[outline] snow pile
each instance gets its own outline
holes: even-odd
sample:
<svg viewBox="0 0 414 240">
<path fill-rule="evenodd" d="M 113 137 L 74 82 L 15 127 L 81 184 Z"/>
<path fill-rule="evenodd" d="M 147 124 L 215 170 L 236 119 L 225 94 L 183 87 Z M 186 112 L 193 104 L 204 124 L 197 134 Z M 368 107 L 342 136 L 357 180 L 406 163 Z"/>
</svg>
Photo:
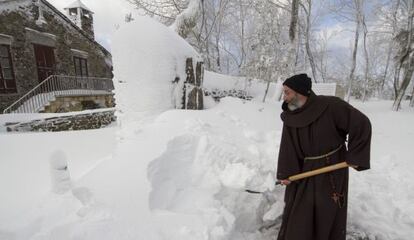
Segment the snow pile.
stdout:
<svg viewBox="0 0 414 240">
<path fill-rule="evenodd" d="M 111 156 L 115 143 L 115 128 L 110 127 L 105 129 L 83 131 L 36 133 L 0 133 L 0 143 L 2 154 L 0 162 L 0 234 L 0 239 L 14 239 L 2 237 L 2 231 L 23 232 L 25 227 L 31 227 L 31 219 L 34 224 L 41 224 L 40 220 L 46 215 L 53 214 L 54 209 L 47 198 L 57 199 L 51 193 L 55 186 L 67 188 L 69 183 L 76 182 L 103 160 Z M 63 185 L 58 185 L 69 175 L 61 174 L 53 175 L 53 168 L 63 168 L 67 160 L 67 169 L 70 173 L 71 182 L 63 181 Z M 16 116 L 19 120 L 20 115 L 0 115 L 0 123 L 3 117 L 13 121 L 12 116 Z M 24 114 L 25 118 L 30 118 L 30 114 Z M 40 114 L 32 114 L 36 117 Z M 44 208 L 39 210 L 39 206 Z"/>
<path fill-rule="evenodd" d="M 158 227 L 171 239 L 239 239 L 244 235 L 251 235 L 252 239 L 260 238 L 260 234 L 256 233 L 264 224 L 263 215 L 274 201 L 279 197 L 278 206 L 283 206 L 282 195 L 282 189 L 277 189 L 272 193 L 279 194 L 269 201 L 261 195 L 252 195 L 244 191 L 248 188 L 261 191 L 273 190 L 276 147 L 276 139 L 281 136 L 279 131 L 263 131 L 253 128 L 247 120 L 228 112 L 228 109 L 239 109 L 244 104 L 238 99 L 224 98 L 218 107 L 204 113 L 191 114 L 184 123 L 185 132 L 171 139 L 162 155 L 151 162 L 148 168 L 148 177 L 151 183 L 152 189 L 149 200 L 149 206 L 154 213 L 154 219 L 164 219 L 166 215 L 176 220 L 165 222 Z M 266 109 L 258 108 L 256 104 L 247 103 L 243 106 L 265 119 L 271 119 L 272 112 L 269 105 Z M 179 121 L 180 112 L 166 112 L 155 121 L 163 121 Z M 220 110 L 221 107 L 227 111 Z"/>
<path fill-rule="evenodd" d="M 186 80 L 185 68 L 186 58 L 192 57 L 194 61 L 199 59 L 199 56 L 191 46 L 171 29 L 147 17 L 138 17 L 133 21 L 125 24 L 120 27 L 115 34 L 112 46 L 113 50 L 114 76 L 116 99 L 117 104 L 123 113 L 128 116 L 146 112 L 159 112 L 174 108 L 181 108 L 183 82 Z"/>
<path fill-rule="evenodd" d="M 245 102 L 232 98 L 223 98 L 219 104 L 205 111 L 169 110 L 152 119 L 144 119 L 137 124 L 122 125 L 125 134 L 118 135 L 116 152 L 111 156 L 109 151 L 115 135 L 107 134 L 110 129 L 105 129 L 68 133 L 0 134 L 0 144 L 5 149 L 0 167 L 0 182 L 2 203 L 0 207 L 0 239 L 131 239 L 168 240 L 274 239 L 277 232 L 283 207 L 283 187 L 273 187 L 281 124 L 280 117 L 280 103 Z M 413 199 L 414 183 L 411 171 L 414 167 L 411 154 L 414 115 L 413 111 L 392 112 L 389 108 L 392 103 L 381 101 L 355 104 L 370 117 L 373 127 L 372 158 L 372 169 L 364 172 L 350 171 L 349 219 L 349 239 L 395 239 L 410 240 L 413 234 L 414 216 Z M 61 160 L 66 158 L 71 178 L 71 190 L 63 194 L 56 194 L 51 191 L 50 159 L 57 161 L 57 168 L 65 167 Z M 264 194 L 248 194 L 245 189 L 264 191 Z M 19 143 L 31 148 L 21 152 Z M 63 149 L 58 155 L 53 149 Z M 81 150 L 85 146 L 89 147 L 88 151 Z"/>
<path fill-rule="evenodd" d="M 139 18 L 120 27 L 114 39 L 114 60 L 117 103 L 123 114 L 123 122 L 117 127 L 85 131 L 50 133 L 0 134 L 2 157 L 0 164 L 0 239 L 58 239 L 62 240 L 87 239 L 204 240 L 275 239 L 280 222 L 283 206 L 283 186 L 274 187 L 276 164 L 282 125 L 280 118 L 281 102 L 244 101 L 234 98 L 223 98 L 217 105 L 209 102 L 209 109 L 204 111 L 170 110 L 177 106 L 185 74 L 185 57 L 198 57 L 193 49 L 171 30 L 148 18 Z M 360 173 L 351 170 L 349 205 L 349 238 L 359 236 L 365 239 L 411 239 L 413 234 L 414 217 L 413 199 L 414 183 L 411 171 L 414 166 L 411 155 L 414 116 L 413 111 L 395 113 L 388 110 L 391 102 L 369 102 L 356 105 L 371 118 L 373 127 L 372 170 Z M 224 89 L 237 88 L 248 91 L 261 100 L 265 91 L 265 83 L 244 80 L 206 72 L 205 87 Z M 276 95 L 281 87 L 272 87 L 268 96 Z M 246 189 L 263 192 L 263 194 L 249 194 Z M 21 118 L 31 117 L 22 114 Z M 172 83 L 178 77 L 180 81 Z"/>
<path fill-rule="evenodd" d="M 392 101 L 373 101 L 365 104 L 359 102 L 355 103 L 358 108 L 368 115 L 371 120 L 373 128 L 371 159 L 371 170 L 361 173 L 350 171 L 349 216 L 350 231 L 356 228 L 363 231 L 369 239 L 401 239 L 405 240 L 412 239 L 414 234 L 414 206 L 412 202 L 414 198 L 414 179 L 412 173 L 414 166 L 410 149 L 412 149 L 412 137 L 414 134 L 413 121 L 414 123 L 414 109 L 408 107 L 408 102 L 403 103 L 404 109 L 399 112 L 395 112 L 391 111 Z"/>
</svg>

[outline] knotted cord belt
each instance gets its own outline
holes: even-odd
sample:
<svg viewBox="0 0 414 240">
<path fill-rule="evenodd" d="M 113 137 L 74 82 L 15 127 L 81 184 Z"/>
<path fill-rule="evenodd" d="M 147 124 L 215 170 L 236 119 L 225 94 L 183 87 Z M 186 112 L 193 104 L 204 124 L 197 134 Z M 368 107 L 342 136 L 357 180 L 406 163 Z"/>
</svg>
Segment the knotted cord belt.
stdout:
<svg viewBox="0 0 414 240">
<path fill-rule="evenodd" d="M 339 193 L 336 188 L 335 183 L 334 176 L 331 171 L 329 174 L 329 177 L 332 190 L 332 194 L 331 197 L 333 201 L 337 204 L 339 208 L 342 208 L 344 205 L 344 200 L 345 202 L 344 195 L 344 194 Z M 329 157 L 340 150 L 343 146 L 343 144 L 342 143 L 339 147 L 325 154 L 319 156 L 305 157 L 304 160 L 309 160 L 326 159 L 326 164 L 329 165 L 330 165 L 330 159 Z"/>
<path fill-rule="evenodd" d="M 331 151 L 325 154 L 319 156 L 305 157 L 304 160 L 314 160 L 319 159 L 326 158 L 332 155 L 338 151 L 343 147 L 343 145 L 342 143 L 339 147 L 334 150 Z"/>
</svg>

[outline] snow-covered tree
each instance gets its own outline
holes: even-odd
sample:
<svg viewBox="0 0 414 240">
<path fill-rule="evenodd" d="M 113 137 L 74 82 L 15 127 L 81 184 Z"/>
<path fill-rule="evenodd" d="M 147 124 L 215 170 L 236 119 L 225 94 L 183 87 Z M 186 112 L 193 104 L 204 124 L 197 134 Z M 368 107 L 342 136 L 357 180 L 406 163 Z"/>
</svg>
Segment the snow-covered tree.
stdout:
<svg viewBox="0 0 414 240">
<path fill-rule="evenodd" d="M 407 27 L 399 32 L 395 39 L 398 45 L 398 53 L 396 57 L 398 62 L 396 70 L 396 78 L 398 81 L 399 73 L 400 69 L 403 69 L 403 79 L 401 84 L 395 83 L 396 90 L 396 96 L 395 100 L 393 104 L 393 110 L 397 112 L 400 107 L 401 102 L 411 81 L 414 70 L 414 64 L 413 27 L 414 7 L 414 3 L 411 1 L 403 1 L 403 5 L 406 10 Z"/>
<path fill-rule="evenodd" d="M 184 38 L 186 38 L 191 30 L 197 23 L 200 12 L 201 5 L 204 0 L 159 0 L 155 1 L 147 0 L 126 0 L 137 6 L 135 7 L 144 13 L 144 14 L 155 17 L 160 21 L 167 25 L 170 25 L 178 34 Z"/>
</svg>

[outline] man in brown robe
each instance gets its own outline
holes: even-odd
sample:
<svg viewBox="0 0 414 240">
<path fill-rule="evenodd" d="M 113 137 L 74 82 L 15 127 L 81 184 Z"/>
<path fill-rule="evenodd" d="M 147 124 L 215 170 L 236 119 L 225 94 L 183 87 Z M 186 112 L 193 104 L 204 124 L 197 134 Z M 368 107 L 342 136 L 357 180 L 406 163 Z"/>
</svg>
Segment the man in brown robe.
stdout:
<svg viewBox="0 0 414 240">
<path fill-rule="evenodd" d="M 283 126 L 277 169 L 277 179 L 282 180 L 282 184 L 286 185 L 285 196 L 285 206 L 282 223 L 277 240 L 345 240 L 346 236 L 348 177 L 348 168 L 342 169 L 293 182 L 286 179 L 290 176 L 345 161 L 358 171 L 370 169 L 370 155 L 371 125 L 369 119 L 362 113 L 340 98 L 329 96 L 316 96 L 311 89 L 311 80 L 305 73 L 289 77 L 283 84 L 284 90 L 284 102 L 282 106 L 283 111 L 281 115 Z"/>
</svg>

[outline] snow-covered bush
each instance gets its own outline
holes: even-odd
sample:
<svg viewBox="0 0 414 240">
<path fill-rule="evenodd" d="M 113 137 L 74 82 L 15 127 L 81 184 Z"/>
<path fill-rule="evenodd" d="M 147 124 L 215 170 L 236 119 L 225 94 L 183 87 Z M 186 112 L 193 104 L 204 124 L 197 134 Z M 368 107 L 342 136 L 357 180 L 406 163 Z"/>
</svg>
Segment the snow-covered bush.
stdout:
<svg viewBox="0 0 414 240">
<path fill-rule="evenodd" d="M 228 90 L 222 90 L 217 88 L 211 89 L 213 90 L 204 89 L 204 95 L 207 96 L 211 96 L 215 101 L 219 101 L 221 98 L 228 97 L 234 97 L 246 100 L 251 100 L 253 97 L 249 95 L 247 91 L 243 90 L 238 90 L 234 89 Z"/>
</svg>

